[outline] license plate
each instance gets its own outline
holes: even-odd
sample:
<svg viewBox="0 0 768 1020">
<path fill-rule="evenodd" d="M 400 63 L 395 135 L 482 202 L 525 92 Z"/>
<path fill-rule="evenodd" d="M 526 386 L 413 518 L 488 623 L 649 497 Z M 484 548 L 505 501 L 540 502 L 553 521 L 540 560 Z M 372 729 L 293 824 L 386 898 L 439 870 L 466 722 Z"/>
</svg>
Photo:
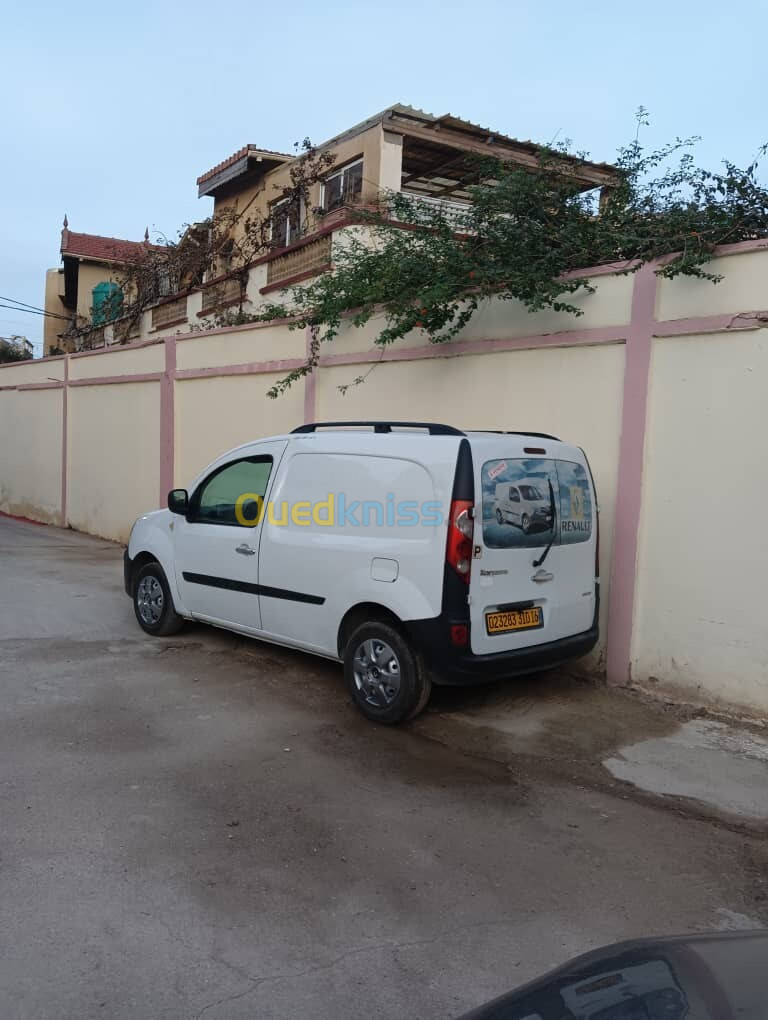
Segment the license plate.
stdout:
<svg viewBox="0 0 768 1020">
<path fill-rule="evenodd" d="M 538 607 L 515 610 L 502 610 L 486 613 L 486 623 L 487 633 L 491 635 L 538 628 L 543 626 L 542 608 Z"/>
</svg>

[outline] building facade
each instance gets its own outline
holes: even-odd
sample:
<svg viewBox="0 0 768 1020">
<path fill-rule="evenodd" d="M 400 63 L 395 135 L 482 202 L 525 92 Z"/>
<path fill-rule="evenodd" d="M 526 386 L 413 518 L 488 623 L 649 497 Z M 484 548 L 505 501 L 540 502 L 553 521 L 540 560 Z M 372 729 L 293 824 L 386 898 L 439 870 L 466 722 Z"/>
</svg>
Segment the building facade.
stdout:
<svg viewBox="0 0 768 1020">
<path fill-rule="evenodd" d="M 43 355 L 47 355 L 74 351 L 77 345 L 72 327 L 88 322 L 97 328 L 120 317 L 124 297 L 120 283 L 124 264 L 141 257 L 151 247 L 147 231 L 141 242 L 71 231 L 65 215 L 61 238 L 60 250 L 61 266 L 46 272 L 44 308 L 48 314 L 44 320 Z"/>
<path fill-rule="evenodd" d="M 318 146 L 314 152 L 325 160 L 323 174 L 297 190 L 296 177 L 302 158 L 248 144 L 197 178 L 198 196 L 214 199 L 207 230 L 225 231 L 224 244 L 218 242 L 202 272 L 177 273 L 172 285 L 153 285 L 152 299 L 133 322 L 120 324 L 120 268 L 152 252 L 160 260 L 163 248 L 143 243 L 70 232 L 66 221 L 61 243 L 62 268 L 49 271 L 46 283 L 46 310 L 69 313 L 78 324 L 91 323 L 92 329 L 68 340 L 62 320 L 46 319 L 45 353 L 122 343 L 129 339 L 147 339 L 156 334 L 221 325 L 218 315 L 235 306 L 245 315 L 254 315 L 284 289 L 332 269 L 335 248 L 359 222 L 359 209 L 377 207 L 393 193 L 402 193 L 430 208 L 437 205 L 460 214 L 470 202 L 469 188 L 477 176 L 476 156 L 489 155 L 536 170 L 541 147 L 532 142 L 516 140 L 450 115 L 436 116 L 398 103 Z M 617 171 L 611 165 L 564 157 L 572 162 L 574 179 L 581 190 L 604 189 L 616 183 Z M 243 241 L 249 230 L 258 239 L 234 270 L 226 253 L 247 248 Z M 193 226 L 195 244 L 201 241 L 206 223 Z"/>
</svg>

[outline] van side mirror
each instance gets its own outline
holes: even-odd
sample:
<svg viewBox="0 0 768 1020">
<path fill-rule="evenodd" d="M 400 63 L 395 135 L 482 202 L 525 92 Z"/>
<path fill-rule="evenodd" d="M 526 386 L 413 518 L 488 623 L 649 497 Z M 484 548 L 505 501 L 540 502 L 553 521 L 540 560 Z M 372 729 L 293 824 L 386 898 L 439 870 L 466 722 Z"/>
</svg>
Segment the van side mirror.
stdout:
<svg viewBox="0 0 768 1020">
<path fill-rule="evenodd" d="M 174 489 L 169 492 L 168 497 L 168 508 L 172 513 L 180 515 L 186 515 L 189 507 L 189 498 L 187 490 L 183 489 Z"/>
</svg>

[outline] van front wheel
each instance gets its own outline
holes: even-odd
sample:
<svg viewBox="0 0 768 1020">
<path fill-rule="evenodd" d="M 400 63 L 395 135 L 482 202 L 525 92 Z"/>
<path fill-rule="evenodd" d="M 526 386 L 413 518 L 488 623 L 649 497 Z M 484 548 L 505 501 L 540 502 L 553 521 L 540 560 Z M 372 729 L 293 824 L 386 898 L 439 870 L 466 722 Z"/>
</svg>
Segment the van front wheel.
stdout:
<svg viewBox="0 0 768 1020">
<path fill-rule="evenodd" d="M 424 708 L 429 697 L 431 682 L 422 657 L 412 649 L 401 633 L 387 622 L 368 622 L 357 627 L 348 640 L 344 653 L 344 672 L 351 697 L 356 706 L 369 720 L 385 724 L 395 724 L 414 717 Z"/>
<path fill-rule="evenodd" d="M 159 563 L 150 561 L 140 569 L 133 584 L 133 600 L 136 619 L 144 631 L 154 636 L 169 636 L 178 632 L 184 626 L 185 620 L 175 611 L 166 576 Z"/>
</svg>

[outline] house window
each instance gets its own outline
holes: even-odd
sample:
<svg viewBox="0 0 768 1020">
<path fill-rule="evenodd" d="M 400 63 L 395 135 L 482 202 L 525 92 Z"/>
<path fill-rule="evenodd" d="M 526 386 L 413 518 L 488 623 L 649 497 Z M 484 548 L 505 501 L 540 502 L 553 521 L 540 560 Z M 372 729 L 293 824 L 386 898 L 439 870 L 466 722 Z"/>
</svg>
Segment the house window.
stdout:
<svg viewBox="0 0 768 1020">
<path fill-rule="evenodd" d="M 221 274 L 229 272 L 232 267 L 234 252 L 234 242 L 233 238 L 229 237 L 222 243 L 218 257 L 218 269 Z"/>
<path fill-rule="evenodd" d="M 323 186 L 323 198 L 322 205 L 325 211 L 328 212 L 343 205 L 350 204 L 358 200 L 362 194 L 363 174 L 363 159 L 350 164 L 328 177 Z"/>
<path fill-rule="evenodd" d="M 272 206 L 271 221 L 271 241 L 274 247 L 284 247 L 299 239 L 302 233 L 302 202 L 300 197 L 290 197 L 277 202 Z"/>
<path fill-rule="evenodd" d="M 174 272 L 170 264 L 166 262 L 162 262 L 157 265 L 154 272 L 154 284 L 157 297 L 164 297 L 169 296 L 175 293 L 179 290 L 178 281 L 178 273 Z"/>
<path fill-rule="evenodd" d="M 92 289 L 92 321 L 94 325 L 104 324 L 112 321 L 122 315 L 123 303 L 123 293 L 121 288 L 114 282 L 103 281 Z"/>
</svg>

